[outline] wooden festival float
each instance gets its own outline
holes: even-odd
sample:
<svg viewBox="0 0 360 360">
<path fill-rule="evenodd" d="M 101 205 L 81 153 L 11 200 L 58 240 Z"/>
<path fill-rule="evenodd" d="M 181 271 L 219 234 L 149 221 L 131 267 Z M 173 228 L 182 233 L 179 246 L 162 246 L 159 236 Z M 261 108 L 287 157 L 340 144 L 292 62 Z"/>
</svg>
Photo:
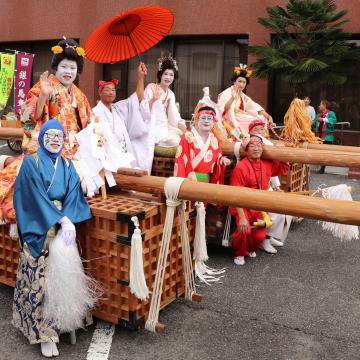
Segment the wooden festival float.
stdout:
<svg viewBox="0 0 360 360">
<path fill-rule="evenodd" d="M 103 284 L 105 293 L 94 312 L 95 317 L 114 323 L 136 328 L 143 326 L 149 314 L 151 296 L 146 300 L 139 300 L 130 292 L 131 240 L 135 227 L 131 217 L 136 216 L 139 221 L 142 240 L 143 267 L 146 283 L 151 293 L 157 272 L 157 268 L 167 208 L 164 192 L 165 176 L 171 176 L 173 159 L 156 159 L 154 163 L 154 173 L 162 171 L 162 176 L 149 176 L 138 170 L 120 170 L 114 175 L 117 185 L 114 189 L 109 191 L 105 200 L 100 195 L 88 200 L 94 217 L 78 227 L 79 250 L 85 261 L 84 265 L 87 271 Z M 185 219 L 188 229 L 190 244 L 193 240 L 195 215 L 191 201 L 204 201 L 226 206 L 245 207 L 345 224 L 360 225 L 360 203 L 324 199 L 286 193 L 281 193 L 202 183 L 185 180 L 179 190 L 179 199 L 186 200 Z M 350 167 L 360 167 L 360 153 L 345 151 L 337 151 L 307 148 L 290 148 L 271 146 L 264 146 L 263 158 L 303 164 L 314 164 Z M 164 279 L 161 290 L 159 308 L 163 308 L 185 293 L 184 254 L 180 239 L 180 220 L 177 214 L 172 227 L 169 246 L 164 265 Z M 14 287 L 18 258 L 18 241 L 10 238 L 8 225 L 2 225 L 0 229 L 0 283 Z M 18 138 L 22 136 L 22 129 L 11 129 L 1 128 L 0 135 Z M 224 154 L 232 156 L 234 150 L 234 144 L 222 144 Z M 164 326 L 158 322 L 155 327 L 156 332 L 164 332 Z M 201 295 L 195 293 L 190 297 L 195 301 L 201 301 Z"/>
</svg>

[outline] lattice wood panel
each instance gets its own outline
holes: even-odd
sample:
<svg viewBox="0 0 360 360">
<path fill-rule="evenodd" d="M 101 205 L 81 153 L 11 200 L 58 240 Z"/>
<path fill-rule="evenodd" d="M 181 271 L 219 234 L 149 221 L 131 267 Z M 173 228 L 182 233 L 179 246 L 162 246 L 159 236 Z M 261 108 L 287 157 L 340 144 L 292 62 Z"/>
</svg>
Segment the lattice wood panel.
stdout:
<svg viewBox="0 0 360 360">
<path fill-rule="evenodd" d="M 287 174 L 280 176 L 281 189 L 287 192 L 291 192 L 304 191 L 309 189 L 310 171 L 310 166 L 305 164 L 306 165 L 294 163 L 291 167 Z M 304 165 L 304 171 L 302 170 Z M 303 181 L 301 179 L 303 175 Z"/>
<path fill-rule="evenodd" d="M 150 301 L 139 301 L 130 293 L 129 280 L 131 237 L 134 229 L 130 218 L 135 215 L 139 217 L 143 240 L 143 248 L 144 270 L 146 281 L 151 291 L 155 276 L 158 256 L 166 213 L 166 207 L 164 203 L 146 201 L 134 198 L 134 194 L 130 197 L 118 195 L 109 195 L 108 199 L 95 198 L 89 201 L 94 217 L 83 225 L 79 232 L 84 252 L 83 256 L 90 261 L 87 265 L 87 269 L 96 279 L 102 283 L 105 289 L 105 294 L 94 313 L 95 316 L 113 323 L 125 322 L 132 327 L 136 327 L 148 316 Z M 179 234 L 179 225 L 177 217 L 174 224 L 167 263 L 162 296 L 161 308 L 166 306 L 184 293 L 184 284 L 181 245 Z M 188 218 L 187 224 L 192 235 L 194 231 L 194 220 Z M 187 218 L 191 213 L 190 203 L 187 203 Z"/>
<path fill-rule="evenodd" d="M 9 225 L 1 225 L 0 228 L 0 283 L 3 284 L 14 287 L 15 286 L 17 269 L 19 257 L 19 240 L 10 238 L 9 233 Z"/>
</svg>

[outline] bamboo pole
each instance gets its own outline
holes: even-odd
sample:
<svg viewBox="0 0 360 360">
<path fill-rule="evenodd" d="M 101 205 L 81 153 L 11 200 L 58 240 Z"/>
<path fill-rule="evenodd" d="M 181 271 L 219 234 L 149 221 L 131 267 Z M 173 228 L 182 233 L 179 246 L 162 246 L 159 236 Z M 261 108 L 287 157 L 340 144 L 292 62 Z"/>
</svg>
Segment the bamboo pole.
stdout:
<svg viewBox="0 0 360 360">
<path fill-rule="evenodd" d="M 300 217 L 304 217 L 344 224 L 360 225 L 360 202 L 351 201 L 332 200 L 301 195 L 297 195 L 296 201 L 294 201 L 294 195 L 278 192 L 271 192 L 240 187 L 235 187 L 223 185 L 218 185 L 185 180 L 180 189 L 179 198 L 187 200 L 198 201 L 203 201 L 233 207 L 241 207 L 270 212 L 287 214 Z M 118 186 L 123 189 L 132 190 L 149 193 L 164 193 L 164 185 L 167 178 L 144 175 L 143 170 L 121 169 L 115 175 L 115 179 Z"/>
<path fill-rule="evenodd" d="M 327 150 L 319 150 L 299 148 L 285 147 L 267 145 L 263 145 L 263 151 L 262 158 L 269 160 L 277 160 L 286 162 L 321 165 L 326 165 L 342 167 L 347 167 L 360 168 L 360 153 L 342 151 L 342 152 Z M 224 155 L 232 156 L 234 153 L 234 143 L 221 143 L 221 148 Z M 246 156 L 244 151 L 241 147 L 240 152 L 241 156 Z"/>
</svg>

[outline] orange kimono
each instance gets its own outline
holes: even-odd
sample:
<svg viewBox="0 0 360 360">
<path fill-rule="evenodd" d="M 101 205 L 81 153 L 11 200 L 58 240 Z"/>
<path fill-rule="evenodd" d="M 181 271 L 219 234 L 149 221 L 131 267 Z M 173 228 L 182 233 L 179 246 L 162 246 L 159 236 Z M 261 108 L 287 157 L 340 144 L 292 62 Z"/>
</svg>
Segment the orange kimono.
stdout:
<svg viewBox="0 0 360 360">
<path fill-rule="evenodd" d="M 91 107 L 86 97 L 79 88 L 72 84 L 70 94 L 54 75 L 50 75 L 49 80 L 53 88 L 52 92 L 45 104 L 42 115 L 39 119 L 35 119 L 35 113 L 36 105 L 40 92 L 40 83 L 35 84 L 29 92 L 26 100 L 22 107 L 22 119 L 27 121 L 21 123 L 24 129 L 23 148 L 25 154 L 35 153 L 39 146 L 37 140 L 39 131 L 42 125 L 51 118 L 56 118 L 64 127 L 66 135 L 65 143 L 62 155 L 69 158 L 73 158 L 78 146 L 75 136 L 79 131 L 86 127 L 90 120 Z M 15 223 L 15 212 L 13 208 L 13 188 L 16 177 L 20 169 L 24 155 L 21 155 L 12 163 L 0 172 L 0 222 L 6 223 L 10 222 Z"/>
</svg>

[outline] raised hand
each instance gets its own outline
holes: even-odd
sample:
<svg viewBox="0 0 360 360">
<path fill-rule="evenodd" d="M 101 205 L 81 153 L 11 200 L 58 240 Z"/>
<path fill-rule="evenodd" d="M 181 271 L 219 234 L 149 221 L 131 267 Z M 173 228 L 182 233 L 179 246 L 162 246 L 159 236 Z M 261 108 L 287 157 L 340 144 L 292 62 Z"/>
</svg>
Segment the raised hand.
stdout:
<svg viewBox="0 0 360 360">
<path fill-rule="evenodd" d="M 156 84 L 153 88 L 152 90 L 153 92 L 153 97 L 154 101 L 158 100 L 158 98 L 159 100 L 162 94 L 162 90 L 160 86 L 161 85 Z"/>
<path fill-rule="evenodd" d="M 51 94 L 52 90 L 52 86 L 48 78 L 49 76 L 48 71 L 46 71 L 40 75 L 40 81 L 39 79 L 41 93 L 44 97 L 48 97 Z"/>
<path fill-rule="evenodd" d="M 138 75 L 144 77 L 147 75 L 147 69 L 146 65 L 142 62 L 140 62 L 138 68 Z"/>
</svg>

